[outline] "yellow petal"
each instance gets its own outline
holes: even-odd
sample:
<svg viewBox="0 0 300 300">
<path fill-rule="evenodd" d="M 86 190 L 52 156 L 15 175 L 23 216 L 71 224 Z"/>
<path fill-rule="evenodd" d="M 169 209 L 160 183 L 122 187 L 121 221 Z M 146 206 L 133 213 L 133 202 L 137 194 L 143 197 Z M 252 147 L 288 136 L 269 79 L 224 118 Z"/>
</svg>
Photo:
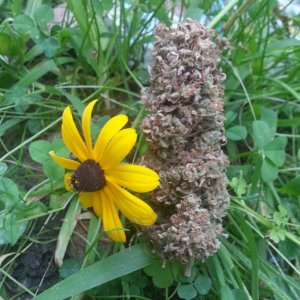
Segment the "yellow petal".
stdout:
<svg viewBox="0 0 300 300">
<path fill-rule="evenodd" d="M 93 192 L 80 192 L 79 197 L 81 205 L 85 208 L 88 208 L 93 206 Z"/>
<path fill-rule="evenodd" d="M 111 198 L 111 196 L 108 192 L 106 186 L 105 188 L 99 191 L 98 194 L 100 194 L 100 198 L 94 198 L 93 206 L 96 212 L 97 207 L 99 206 L 99 202 L 101 203 L 100 205 L 102 221 L 104 230 L 111 239 L 117 242 L 124 242 L 126 241 L 126 237 L 124 231 L 123 226 L 121 222 L 117 211 Z"/>
<path fill-rule="evenodd" d="M 93 149 L 94 155 L 94 159 L 98 162 L 99 162 L 105 149 L 109 143 L 116 133 L 118 133 L 125 125 L 128 121 L 128 117 L 125 115 L 119 115 L 112 118 L 105 124 L 100 133 L 95 144 L 94 151 Z"/>
<path fill-rule="evenodd" d="M 88 104 L 84 110 L 82 118 L 82 129 L 88 152 L 89 158 L 93 158 L 93 154 L 92 141 L 90 129 L 91 117 L 92 111 L 94 106 L 97 101 L 96 99 Z"/>
<path fill-rule="evenodd" d="M 125 158 L 132 149 L 135 144 L 137 137 L 136 131 L 134 129 L 128 128 L 120 131 L 115 135 L 105 150 L 101 159 L 100 162 L 101 167 L 105 170 L 108 170 L 115 166 L 121 161 Z"/>
<path fill-rule="evenodd" d="M 54 152 L 55 151 L 50 151 L 49 154 L 54 161 L 60 166 L 67 169 L 71 170 L 75 170 L 79 167 L 80 163 L 74 160 L 72 160 L 65 158 L 57 156 Z"/>
<path fill-rule="evenodd" d="M 71 191 L 72 191 L 72 185 L 71 183 L 72 173 L 65 173 L 64 176 L 64 184 L 65 188 L 68 192 Z"/>
<path fill-rule="evenodd" d="M 103 196 L 100 189 L 97 191 L 92 193 L 92 203 L 94 211 L 97 216 L 102 219 L 102 213 L 103 211 L 102 206 Z"/>
<path fill-rule="evenodd" d="M 105 172 L 105 177 L 109 180 L 119 185 L 127 188 L 130 190 L 137 192 L 148 192 L 154 190 L 159 184 L 159 178 L 158 174 L 154 171 L 148 168 L 142 166 L 134 165 L 119 165 Z"/>
<path fill-rule="evenodd" d="M 126 217 L 131 221 L 137 224 L 145 226 L 150 226 L 156 221 L 157 217 L 156 213 L 152 209 L 148 204 L 143 201 L 112 182 L 107 181 L 107 186 L 113 196 L 113 200 L 115 204 Z"/>
<path fill-rule="evenodd" d="M 62 118 L 62 134 L 63 140 L 65 144 L 68 148 L 80 161 L 84 161 L 88 159 L 88 155 L 87 148 L 82 139 L 78 131 L 74 122 L 70 108 L 71 107 L 67 107 L 64 111 Z"/>
</svg>

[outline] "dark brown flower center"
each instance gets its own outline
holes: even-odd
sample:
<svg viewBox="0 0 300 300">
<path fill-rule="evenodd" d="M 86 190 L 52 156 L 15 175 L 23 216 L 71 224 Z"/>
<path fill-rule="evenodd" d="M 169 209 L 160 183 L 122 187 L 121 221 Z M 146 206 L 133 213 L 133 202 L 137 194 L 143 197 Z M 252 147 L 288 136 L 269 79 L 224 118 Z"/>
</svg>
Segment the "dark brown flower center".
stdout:
<svg viewBox="0 0 300 300">
<path fill-rule="evenodd" d="M 104 171 L 100 168 L 99 164 L 94 161 L 94 160 L 89 159 L 80 164 L 80 165 L 75 171 L 71 179 L 71 183 L 75 191 L 80 192 L 93 192 L 101 189 L 104 187 L 105 183 Z"/>
</svg>

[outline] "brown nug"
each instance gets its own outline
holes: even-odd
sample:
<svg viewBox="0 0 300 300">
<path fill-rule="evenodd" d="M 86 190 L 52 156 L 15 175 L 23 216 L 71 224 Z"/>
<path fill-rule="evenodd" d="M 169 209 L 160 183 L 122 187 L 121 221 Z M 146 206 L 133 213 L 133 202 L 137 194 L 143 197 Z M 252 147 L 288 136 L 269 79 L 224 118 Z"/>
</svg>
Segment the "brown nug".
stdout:
<svg viewBox="0 0 300 300">
<path fill-rule="evenodd" d="M 149 86 L 142 90 L 142 99 L 149 113 L 142 123 L 141 127 L 148 143 L 149 149 L 144 161 L 146 165 L 159 172 L 161 185 L 152 195 L 152 200 L 157 203 L 159 217 L 157 222 L 153 225 L 144 229 L 142 233 L 151 240 L 160 256 L 167 259 L 178 259 L 183 262 L 189 262 L 193 259 L 203 260 L 214 253 L 220 246 L 218 238 L 223 232 L 222 221 L 229 204 L 229 196 L 226 188 L 227 182 L 225 171 L 228 161 L 221 148 L 226 142 L 224 135 L 224 121 L 222 101 L 224 86 L 225 75 L 218 66 L 221 51 L 229 46 L 227 40 L 218 36 L 214 30 L 208 29 L 189 19 L 175 28 L 168 28 L 161 24 L 156 27 L 156 42 L 152 53 L 153 61 L 149 69 Z"/>
<path fill-rule="evenodd" d="M 93 192 L 99 190 L 104 187 L 105 183 L 104 171 L 100 168 L 99 164 L 94 161 L 95 160 L 88 159 L 79 165 L 79 166 L 75 171 L 71 179 L 71 184 L 75 191 L 80 192 Z"/>
</svg>

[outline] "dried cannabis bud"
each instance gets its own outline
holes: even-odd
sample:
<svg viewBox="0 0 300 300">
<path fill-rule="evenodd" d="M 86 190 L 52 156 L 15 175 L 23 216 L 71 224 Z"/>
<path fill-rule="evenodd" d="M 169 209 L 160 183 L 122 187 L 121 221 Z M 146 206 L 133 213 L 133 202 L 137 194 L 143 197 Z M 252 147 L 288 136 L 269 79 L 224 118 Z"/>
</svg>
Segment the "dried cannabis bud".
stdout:
<svg viewBox="0 0 300 300">
<path fill-rule="evenodd" d="M 224 135 L 222 98 L 224 91 L 223 83 L 225 76 L 218 67 L 220 51 L 228 46 L 227 40 L 217 36 L 214 30 L 207 29 L 196 22 L 188 19 L 175 29 L 159 24 L 156 29 L 156 40 L 153 52 L 153 61 L 149 71 L 150 78 L 149 85 L 142 92 L 142 100 L 145 104 L 150 114 L 143 120 L 141 127 L 149 146 L 149 150 L 145 158 L 144 163 L 160 173 L 161 185 L 153 194 L 152 200 L 158 204 L 159 218 L 157 222 L 143 231 L 144 235 L 148 236 L 153 243 L 159 255 L 167 259 L 178 259 L 183 262 L 189 262 L 194 258 L 198 260 L 204 260 L 218 249 L 220 244 L 218 238 L 222 233 L 222 221 L 229 203 L 229 196 L 226 189 L 227 181 L 224 171 L 228 161 L 221 148 L 226 141 Z"/>
</svg>

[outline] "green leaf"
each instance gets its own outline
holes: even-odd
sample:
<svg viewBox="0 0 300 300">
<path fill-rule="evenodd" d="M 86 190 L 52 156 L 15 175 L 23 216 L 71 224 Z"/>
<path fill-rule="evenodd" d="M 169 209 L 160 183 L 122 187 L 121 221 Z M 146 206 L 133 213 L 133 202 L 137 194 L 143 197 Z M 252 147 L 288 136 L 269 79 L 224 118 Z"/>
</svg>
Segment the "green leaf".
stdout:
<svg viewBox="0 0 300 300">
<path fill-rule="evenodd" d="M 58 52 L 60 48 L 60 43 L 56 38 L 52 37 L 49 38 L 44 40 L 39 44 L 39 45 L 43 51 L 43 52 L 47 58 L 51 58 L 55 56 Z"/>
<path fill-rule="evenodd" d="M 262 106 L 263 107 L 260 107 L 261 116 L 261 120 L 268 124 L 273 139 L 277 130 L 277 120 L 278 122 L 277 112 L 275 112 L 267 108 Z"/>
<path fill-rule="evenodd" d="M 220 291 L 221 296 L 221 300 L 231 300 L 235 299 L 232 291 L 227 285 L 223 285 L 225 286 L 221 286 Z"/>
<path fill-rule="evenodd" d="M 80 265 L 79 261 L 75 259 L 69 258 L 64 261 L 62 265 L 59 269 L 59 273 L 62 278 L 66 278 L 80 271 Z"/>
<path fill-rule="evenodd" d="M 60 57 L 55 60 L 50 60 L 44 61 L 37 66 L 34 67 L 15 84 L 15 87 L 25 87 L 30 84 L 34 83 L 36 81 L 41 77 L 54 69 L 59 65 L 74 61 L 74 59 L 69 57 Z"/>
<path fill-rule="evenodd" d="M 63 179 L 65 171 L 65 170 L 56 164 L 52 159 L 49 159 L 43 162 L 43 170 L 47 177 L 52 180 L 58 180 Z"/>
<path fill-rule="evenodd" d="M 191 2 L 186 12 L 186 18 L 190 18 L 196 20 L 200 20 L 204 13 L 203 9 L 199 8 L 199 4 L 198 1 L 191 1 Z"/>
<path fill-rule="evenodd" d="M 174 278 L 177 282 L 181 282 L 181 278 L 184 274 L 184 268 L 182 264 L 178 261 L 175 260 L 171 262 L 172 272 Z"/>
<path fill-rule="evenodd" d="M 8 168 L 6 163 L 2 162 L 0 162 L 0 176 L 4 174 L 6 172 Z"/>
<path fill-rule="evenodd" d="M 36 27 L 35 23 L 29 16 L 25 15 L 20 15 L 14 19 L 13 24 L 14 29 L 20 34 L 29 33 Z"/>
<path fill-rule="evenodd" d="M 54 16 L 53 10 L 52 10 L 51 6 L 44 4 L 42 4 L 36 9 L 33 15 L 34 20 L 41 30 L 45 32 L 46 34 L 47 30 L 47 25 L 53 20 Z"/>
<path fill-rule="evenodd" d="M 39 202 L 33 202 L 29 204 L 23 203 L 25 202 L 21 202 L 17 204 L 14 211 L 16 215 L 18 220 L 28 217 L 48 212 L 46 207 L 43 203 Z"/>
<path fill-rule="evenodd" d="M 48 142 L 43 140 L 39 140 L 30 144 L 29 149 L 29 153 L 32 159 L 37 162 L 42 163 L 50 159 L 49 152 L 51 149 L 51 144 Z"/>
<path fill-rule="evenodd" d="M 263 121 L 257 120 L 255 122 L 254 120 L 252 124 L 253 134 L 254 146 L 257 148 L 262 148 L 271 141 L 272 137 L 272 133 L 267 123 Z"/>
<path fill-rule="evenodd" d="M 12 56 L 16 54 L 17 50 L 17 48 L 15 40 L 9 35 L 3 32 L 0 32 L 0 55 L 8 55 Z"/>
<path fill-rule="evenodd" d="M 183 285 L 179 286 L 177 290 L 177 295 L 178 293 L 179 298 L 187 300 L 191 300 L 195 298 L 197 296 L 197 292 L 193 284 L 189 284 L 187 285 Z"/>
<path fill-rule="evenodd" d="M 131 247 L 111 256 L 107 257 L 96 263 L 68 277 L 51 288 L 36 296 L 34 300 L 62 300 L 78 294 L 95 287 L 115 279 L 126 275 L 154 263 L 155 259 L 146 255 L 142 245 L 140 244 Z"/>
<path fill-rule="evenodd" d="M 162 261 L 157 261 L 157 262 L 144 269 L 145 273 L 150 276 L 152 276 L 153 282 L 157 288 L 166 288 L 170 287 L 173 283 L 174 280 L 172 274 L 172 270 L 171 265 L 172 264 L 168 263 L 164 266 L 162 266 Z"/>
<path fill-rule="evenodd" d="M 0 214 L 0 245 L 5 245 L 9 243 L 9 242 L 7 239 L 6 232 L 4 228 L 4 222 L 7 215 L 2 214 L 1 216 Z M 26 229 L 27 225 L 27 222 L 20 222 L 22 223 L 17 223 L 18 229 L 18 238 L 23 234 Z M 9 226 L 8 223 L 5 225 Z"/>
<path fill-rule="evenodd" d="M 0 202 L 5 205 L 5 207 L 7 210 L 11 208 L 19 199 L 19 191 L 17 186 L 11 179 L 5 178 L 0 178 Z"/>
<path fill-rule="evenodd" d="M 14 87 L 6 91 L 6 93 L 4 95 L 4 99 L 10 104 L 15 104 L 19 98 L 23 98 L 26 94 L 26 90 L 23 88 L 18 87 Z"/>
<path fill-rule="evenodd" d="M 27 126 L 29 131 L 32 135 L 38 134 L 37 133 L 42 130 L 44 126 L 43 125 L 43 119 L 31 119 L 27 122 Z"/>
<path fill-rule="evenodd" d="M 278 190 L 282 193 L 285 193 L 293 196 L 297 196 L 300 195 L 300 176 L 297 177 L 288 182 L 282 187 Z"/>
<path fill-rule="evenodd" d="M 70 239 L 78 220 L 78 215 L 80 214 L 81 208 L 81 207 L 77 198 L 78 197 L 74 197 L 74 198 L 71 202 L 64 219 L 63 225 L 61 226 L 57 241 L 57 246 L 55 252 L 55 261 L 58 266 L 62 265 L 66 250 Z"/>
<path fill-rule="evenodd" d="M 245 127 L 244 126 L 236 125 L 238 126 L 234 126 L 227 129 L 225 133 L 227 138 L 231 140 L 237 141 L 240 140 L 245 139 L 247 136 L 247 131 Z"/>
<path fill-rule="evenodd" d="M 278 176 L 278 169 L 268 158 L 264 158 L 262 163 L 261 172 L 262 180 L 265 182 L 267 182 L 275 180 Z"/>
<path fill-rule="evenodd" d="M 4 134 L 5 134 L 7 130 L 8 130 L 14 126 L 22 121 L 22 119 L 16 118 L 12 119 L 7 120 L 0 125 L 0 137 Z"/>
<path fill-rule="evenodd" d="M 280 241 L 284 241 L 285 239 L 286 234 L 286 230 L 282 228 L 278 227 L 273 228 L 270 232 L 269 236 L 275 243 L 279 243 Z"/>
<path fill-rule="evenodd" d="M 8 242 L 12 245 L 14 245 L 17 241 L 19 237 L 19 227 L 16 219 L 16 215 L 14 214 L 7 214 L 4 219 L 3 227 L 5 232 L 5 237 Z"/>
<path fill-rule="evenodd" d="M 172 274 L 169 264 L 164 268 L 161 268 L 160 273 L 158 273 L 154 276 L 153 277 L 153 282 L 157 288 L 167 288 L 171 286 L 172 286 L 174 280 Z"/>
<path fill-rule="evenodd" d="M 268 157 L 273 164 L 274 164 L 278 167 L 280 167 L 284 164 L 285 160 L 285 154 L 286 156 L 285 148 L 287 143 L 287 139 L 284 137 L 277 137 L 269 143 L 264 147 L 264 152 L 266 157 Z"/>
<path fill-rule="evenodd" d="M 229 111 L 225 113 L 225 121 L 224 121 L 226 125 L 228 125 L 232 123 L 237 117 L 237 113 L 233 111 Z"/>
<path fill-rule="evenodd" d="M 202 275 L 197 277 L 194 283 L 194 285 L 199 294 L 204 295 L 206 295 L 208 293 L 212 286 L 212 282 L 209 276 L 205 275 Z"/>
<path fill-rule="evenodd" d="M 230 182 L 229 184 L 234 190 L 238 197 L 240 197 L 246 193 L 247 184 L 245 180 L 242 175 L 242 172 L 240 172 L 240 176 L 238 177 L 233 177 Z"/>
<path fill-rule="evenodd" d="M 233 296 L 234 294 L 234 299 L 239 300 L 249 300 L 249 298 L 247 294 L 244 289 L 234 289 L 233 291 L 232 289 Z"/>
</svg>

